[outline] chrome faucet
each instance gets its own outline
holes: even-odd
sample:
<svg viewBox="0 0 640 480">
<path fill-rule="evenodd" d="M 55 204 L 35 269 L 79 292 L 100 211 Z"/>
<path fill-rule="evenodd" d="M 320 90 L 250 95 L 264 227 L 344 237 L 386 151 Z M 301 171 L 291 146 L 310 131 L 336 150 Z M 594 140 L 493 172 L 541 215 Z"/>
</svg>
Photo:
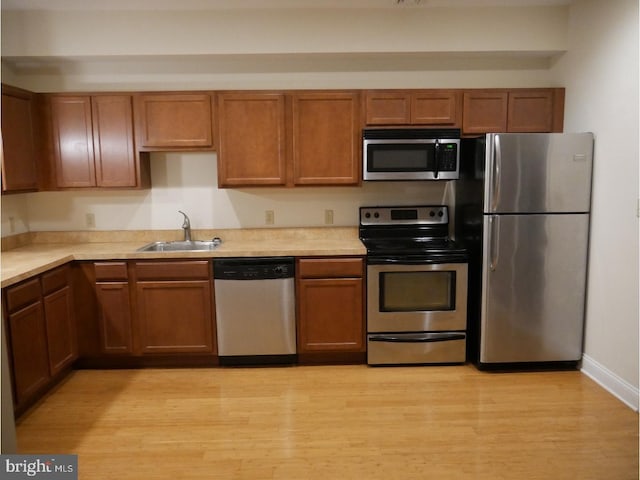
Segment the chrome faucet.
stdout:
<svg viewBox="0 0 640 480">
<path fill-rule="evenodd" d="M 191 229 L 190 220 L 188 216 L 183 212 L 179 211 L 184 217 L 184 220 L 181 228 L 184 230 L 184 241 L 188 242 L 192 241 L 191 234 Z"/>
</svg>

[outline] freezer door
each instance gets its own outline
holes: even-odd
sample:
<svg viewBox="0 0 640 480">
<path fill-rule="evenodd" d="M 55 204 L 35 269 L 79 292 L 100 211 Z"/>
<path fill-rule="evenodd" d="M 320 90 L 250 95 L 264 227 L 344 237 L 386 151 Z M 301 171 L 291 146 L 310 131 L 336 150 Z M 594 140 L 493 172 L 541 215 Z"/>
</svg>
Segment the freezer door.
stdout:
<svg viewBox="0 0 640 480">
<path fill-rule="evenodd" d="M 589 215 L 585 214 L 558 214 L 554 215 L 488 215 L 484 217 L 484 247 L 482 305 L 480 332 L 480 363 L 575 361 L 581 359 L 583 335 Z"/>
<path fill-rule="evenodd" d="M 505 134 L 488 134 L 486 144 L 486 156 L 485 213 L 569 213 L 586 212 L 590 210 L 593 139 L 592 133 L 562 134 Z"/>
</svg>

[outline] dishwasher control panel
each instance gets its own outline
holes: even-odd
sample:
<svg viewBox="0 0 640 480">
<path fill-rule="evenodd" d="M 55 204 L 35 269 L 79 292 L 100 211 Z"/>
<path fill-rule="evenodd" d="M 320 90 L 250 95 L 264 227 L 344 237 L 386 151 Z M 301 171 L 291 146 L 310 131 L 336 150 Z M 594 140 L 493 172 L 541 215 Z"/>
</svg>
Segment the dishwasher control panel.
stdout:
<svg viewBox="0 0 640 480">
<path fill-rule="evenodd" d="M 235 258 L 214 260 L 214 279 L 223 280 L 256 280 L 273 279 L 290 278 L 294 277 L 295 272 L 294 261 L 293 257 L 249 257 L 245 258 Z"/>
</svg>

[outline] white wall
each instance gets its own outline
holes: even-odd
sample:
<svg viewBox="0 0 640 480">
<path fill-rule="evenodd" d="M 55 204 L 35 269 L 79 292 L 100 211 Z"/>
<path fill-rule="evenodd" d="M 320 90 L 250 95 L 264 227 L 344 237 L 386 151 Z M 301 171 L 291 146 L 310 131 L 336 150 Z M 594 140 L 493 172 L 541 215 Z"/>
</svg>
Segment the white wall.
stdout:
<svg viewBox="0 0 640 480">
<path fill-rule="evenodd" d="M 178 229 L 183 221 L 177 210 L 183 210 L 189 215 L 194 229 L 265 227 L 265 210 L 274 210 L 275 227 L 324 226 L 324 209 L 334 210 L 334 226 L 354 226 L 358 224 L 358 206 L 368 204 L 390 204 L 443 203 L 447 182 L 401 182 L 368 184 L 362 187 L 349 187 L 218 189 L 215 153 L 158 154 L 152 154 L 152 189 L 143 191 L 103 192 L 51 192 L 26 195 L 29 228 L 34 231 L 61 230 L 86 230 L 85 215 L 93 212 L 97 230 Z"/>
<path fill-rule="evenodd" d="M 580 0 L 571 7 L 569 29 L 569 50 L 552 70 L 566 87 L 565 131 L 591 131 L 595 133 L 594 175 L 593 188 L 585 355 L 637 389 L 639 376 L 638 341 L 638 188 L 639 127 L 638 114 L 639 95 L 638 2 L 631 0 L 617 0 L 606 2 L 595 0 Z"/>
<path fill-rule="evenodd" d="M 562 51 L 566 45 L 567 8 L 563 6 L 508 8 L 487 7 L 458 9 L 448 8 L 334 8 L 261 10 L 253 9 L 182 11 L 178 10 L 119 11 L 108 8 L 108 2 L 104 2 L 104 10 L 46 12 L 42 11 L 14 12 L 5 10 L 2 21 L 2 50 L 4 56 L 59 57 L 133 56 L 138 55 L 276 54 L 415 52 L 493 52 L 506 50 L 515 52 Z"/>
</svg>

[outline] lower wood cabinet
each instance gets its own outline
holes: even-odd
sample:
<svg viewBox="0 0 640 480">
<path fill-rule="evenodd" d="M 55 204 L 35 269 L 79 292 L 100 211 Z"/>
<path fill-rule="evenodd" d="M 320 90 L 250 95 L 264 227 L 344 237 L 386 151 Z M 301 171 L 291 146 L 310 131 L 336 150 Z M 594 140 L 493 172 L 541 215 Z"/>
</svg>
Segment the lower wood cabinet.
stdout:
<svg viewBox="0 0 640 480">
<path fill-rule="evenodd" d="M 98 307 L 99 342 L 101 353 L 112 355 L 133 354 L 132 322 L 131 307 L 128 277 L 128 268 L 126 262 L 96 262 L 95 266 L 95 289 Z"/>
<path fill-rule="evenodd" d="M 211 283 L 207 280 L 196 280 L 192 281 L 137 281 L 136 288 L 138 315 L 138 333 L 142 353 L 213 353 L 214 349 L 213 339 L 212 300 Z"/>
<path fill-rule="evenodd" d="M 77 357 L 77 349 L 73 300 L 69 266 L 63 266 L 6 289 L 3 299 L 7 316 L 7 342 L 13 382 L 16 412 L 20 412 L 35 400 L 65 369 L 69 369 Z"/>
<path fill-rule="evenodd" d="M 17 406 L 26 403 L 41 391 L 50 381 L 49 365 L 47 347 L 46 328 L 42 301 L 38 298 L 25 307 L 9 314 L 8 321 L 8 335 L 10 354 L 11 370 L 13 374 L 14 401 Z"/>
<path fill-rule="evenodd" d="M 323 361 L 322 354 L 332 354 L 324 357 L 327 361 L 333 359 L 359 361 L 366 349 L 364 319 L 364 291 L 363 284 L 364 262 L 362 258 L 302 258 L 297 260 L 297 299 L 298 353 L 302 361 Z M 358 354 L 350 357 L 334 355 L 340 353 Z"/>
<path fill-rule="evenodd" d="M 211 262 L 207 260 L 166 261 L 150 260 L 130 262 L 95 262 L 93 270 L 97 317 L 97 328 L 91 329 L 85 328 L 88 344 L 93 344 L 93 350 L 88 352 L 90 356 L 127 357 L 168 354 L 201 354 L 212 355 L 216 353 Z M 84 274 L 92 282 L 91 275 Z"/>
<path fill-rule="evenodd" d="M 71 365 L 77 357 L 76 338 L 74 324 L 74 318 L 72 294 L 70 286 L 65 287 L 44 297 L 44 308 L 46 324 L 49 367 L 51 374 L 55 375 Z"/>
</svg>

